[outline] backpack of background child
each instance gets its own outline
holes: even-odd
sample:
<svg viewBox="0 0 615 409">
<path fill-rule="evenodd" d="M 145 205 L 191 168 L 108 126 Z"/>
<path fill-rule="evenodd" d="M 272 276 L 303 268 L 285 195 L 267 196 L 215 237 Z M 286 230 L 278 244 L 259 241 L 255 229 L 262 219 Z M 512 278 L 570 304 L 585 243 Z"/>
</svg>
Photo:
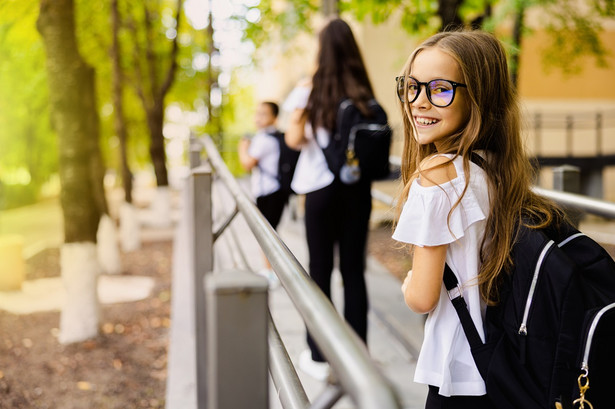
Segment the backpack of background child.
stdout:
<svg viewBox="0 0 615 409">
<path fill-rule="evenodd" d="M 339 106 L 336 124 L 336 129 L 331 138 L 329 145 L 323 149 L 329 169 L 345 184 L 353 184 L 362 179 L 379 180 L 388 177 L 390 173 L 389 157 L 392 132 L 389 126 L 386 113 L 374 98 L 368 104 L 371 115 L 368 117 L 363 115 L 350 99 L 344 99 Z"/>
<path fill-rule="evenodd" d="M 540 230 L 521 226 L 511 254 L 515 266 L 501 285 L 500 304 L 488 307 L 484 324 L 486 341 L 483 345 L 470 316 L 453 271 L 446 265 L 444 280 L 471 347 L 474 359 L 487 387 L 487 394 L 498 409 L 539 409 L 592 407 L 598 409 L 615 407 L 611 392 L 615 379 L 615 262 L 603 247 L 565 222 Z"/>
<path fill-rule="evenodd" d="M 279 144 L 280 156 L 278 164 L 278 173 L 277 177 L 280 184 L 280 188 L 289 195 L 294 193 L 291 187 L 291 184 L 300 152 L 292 149 L 285 143 L 284 134 L 283 132 L 276 130 L 272 135 L 278 140 Z"/>
</svg>

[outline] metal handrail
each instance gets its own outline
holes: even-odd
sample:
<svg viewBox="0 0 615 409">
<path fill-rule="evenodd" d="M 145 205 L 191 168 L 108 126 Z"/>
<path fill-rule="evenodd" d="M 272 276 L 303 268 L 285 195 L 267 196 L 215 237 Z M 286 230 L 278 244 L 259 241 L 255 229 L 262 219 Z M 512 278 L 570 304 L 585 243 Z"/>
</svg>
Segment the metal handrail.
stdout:
<svg viewBox="0 0 615 409">
<path fill-rule="evenodd" d="M 303 318 L 306 326 L 334 371 L 336 376 L 344 390 L 359 408 L 387 409 L 401 407 L 395 391 L 373 363 L 364 345 L 347 323 L 342 319 L 329 300 L 311 279 L 298 261 L 241 188 L 226 166 L 210 137 L 205 136 L 201 139 L 211 165 L 220 179 L 226 186 L 235 200 L 236 204 L 295 306 Z"/>
<path fill-rule="evenodd" d="M 535 186 L 531 187 L 535 193 L 551 200 L 562 206 L 576 209 L 591 214 L 611 219 L 615 219 L 615 203 L 597 199 L 582 195 L 559 191 L 546 189 Z M 392 207 L 396 207 L 396 199 L 386 193 L 374 188 L 371 193 L 373 198 L 383 203 Z"/>
<path fill-rule="evenodd" d="M 285 409 L 304 409 L 309 407 L 309 401 L 303 388 L 299 380 L 291 360 L 270 314 L 269 315 L 269 340 L 270 370 L 274 383 L 278 389 L 280 402 Z"/>
<path fill-rule="evenodd" d="M 615 203 L 610 202 L 589 197 L 582 195 L 565 192 L 546 189 L 534 186 L 533 191 L 538 194 L 552 200 L 557 203 L 566 207 L 574 208 L 589 213 L 611 219 L 615 219 Z"/>
<path fill-rule="evenodd" d="M 597 199 L 582 195 L 559 191 L 541 188 L 533 185 L 532 190 L 537 194 L 547 198 L 563 206 L 576 209 L 595 215 L 611 219 L 615 219 L 615 203 Z M 393 207 L 395 206 L 395 199 L 383 192 L 372 189 L 372 196 L 378 200 Z M 401 158 L 398 156 L 390 156 L 390 163 L 397 166 L 401 166 Z"/>
</svg>

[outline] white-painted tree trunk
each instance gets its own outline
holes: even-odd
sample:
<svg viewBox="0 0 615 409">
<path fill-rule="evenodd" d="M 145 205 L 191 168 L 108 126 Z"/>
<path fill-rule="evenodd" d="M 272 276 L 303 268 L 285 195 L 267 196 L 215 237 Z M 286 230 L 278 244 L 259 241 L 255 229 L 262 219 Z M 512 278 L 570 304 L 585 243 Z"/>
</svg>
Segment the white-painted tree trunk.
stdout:
<svg viewBox="0 0 615 409">
<path fill-rule="evenodd" d="M 120 237 L 121 249 L 125 252 L 129 252 L 137 250 L 141 247 L 140 225 L 135 207 L 131 203 L 123 202 L 120 206 L 119 212 L 120 226 Z"/>
<path fill-rule="evenodd" d="M 111 218 L 104 213 L 99 223 L 97 234 L 97 245 L 98 259 L 101 268 L 101 272 L 105 274 L 117 274 L 121 273 L 121 263 L 118 239 L 117 229 Z"/>
<path fill-rule="evenodd" d="M 61 269 L 62 281 L 66 291 L 66 299 L 61 311 L 59 341 L 62 344 L 84 341 L 97 335 L 99 326 L 99 303 L 97 293 L 97 283 L 100 267 L 98 262 L 96 245 L 91 242 L 82 242 L 78 243 L 65 243 L 61 249 Z"/>
<path fill-rule="evenodd" d="M 150 206 L 150 219 L 148 220 L 148 224 L 158 227 L 166 227 L 171 225 L 171 193 L 168 186 L 157 187 L 157 188 Z"/>
</svg>

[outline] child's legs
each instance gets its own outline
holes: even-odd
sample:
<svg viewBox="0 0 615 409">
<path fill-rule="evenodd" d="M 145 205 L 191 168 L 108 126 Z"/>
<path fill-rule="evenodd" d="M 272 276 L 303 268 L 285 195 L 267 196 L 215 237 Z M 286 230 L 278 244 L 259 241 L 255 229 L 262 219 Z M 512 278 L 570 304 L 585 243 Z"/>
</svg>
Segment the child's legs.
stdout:
<svg viewBox="0 0 615 409">
<path fill-rule="evenodd" d="M 257 207 L 274 229 L 276 229 L 281 218 L 287 198 L 286 193 L 281 190 L 279 190 L 271 194 L 264 196 L 257 197 L 256 202 Z M 263 253 L 265 268 L 270 269 L 271 265 L 265 255 Z"/>
<path fill-rule="evenodd" d="M 261 196 L 256 199 L 256 203 L 257 207 L 275 230 L 279 223 L 288 196 L 281 189 L 275 192 L 265 196 Z"/>
<path fill-rule="evenodd" d="M 340 214 L 342 222 L 339 235 L 340 270 L 344 285 L 344 316 L 350 325 L 365 343 L 367 339 L 367 327 L 368 299 L 365 278 L 366 248 L 370 214 L 371 210 L 371 197 L 369 184 L 363 184 L 342 187 L 340 201 L 342 206 Z"/>
<path fill-rule="evenodd" d="M 328 186 L 318 191 L 307 193 L 305 203 L 305 216 L 306 236 L 309 253 L 309 273 L 311 277 L 327 297 L 330 298 L 331 278 L 334 260 L 333 252 L 334 242 L 334 222 L 333 211 L 334 186 Z M 312 352 L 312 358 L 316 361 L 324 361 L 324 358 L 316 346 L 308 332 L 307 340 Z"/>
</svg>

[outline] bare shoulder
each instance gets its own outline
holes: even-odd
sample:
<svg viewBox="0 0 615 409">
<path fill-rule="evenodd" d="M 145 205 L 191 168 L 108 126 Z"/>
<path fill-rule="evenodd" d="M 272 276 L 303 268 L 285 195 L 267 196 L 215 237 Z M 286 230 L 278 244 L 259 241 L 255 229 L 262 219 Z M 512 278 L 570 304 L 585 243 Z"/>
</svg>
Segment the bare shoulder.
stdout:
<svg viewBox="0 0 615 409">
<path fill-rule="evenodd" d="M 445 156 L 435 155 L 425 158 L 420 164 L 420 176 L 419 181 L 420 185 L 425 187 L 439 185 L 450 181 L 457 177 L 457 173 L 454 165 L 451 159 Z"/>
</svg>

